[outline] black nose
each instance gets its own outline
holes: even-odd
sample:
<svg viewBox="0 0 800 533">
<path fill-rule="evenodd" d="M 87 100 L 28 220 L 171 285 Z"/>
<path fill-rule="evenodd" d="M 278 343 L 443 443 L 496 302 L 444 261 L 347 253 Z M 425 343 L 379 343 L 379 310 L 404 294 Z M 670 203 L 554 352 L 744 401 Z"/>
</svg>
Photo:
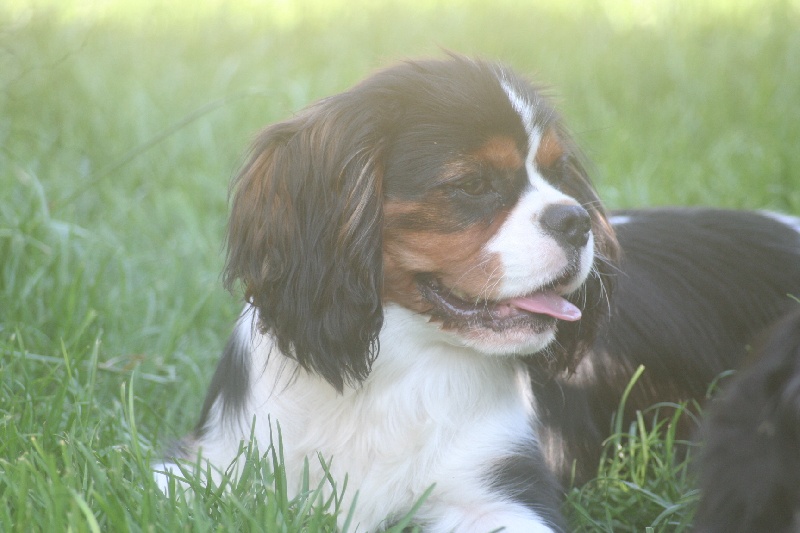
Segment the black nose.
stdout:
<svg viewBox="0 0 800 533">
<path fill-rule="evenodd" d="M 576 205 L 553 204 L 545 208 L 541 218 L 541 223 L 545 230 L 553 237 L 558 240 L 577 248 L 584 246 L 588 240 L 591 228 L 591 220 L 589 214 L 583 207 Z"/>
</svg>

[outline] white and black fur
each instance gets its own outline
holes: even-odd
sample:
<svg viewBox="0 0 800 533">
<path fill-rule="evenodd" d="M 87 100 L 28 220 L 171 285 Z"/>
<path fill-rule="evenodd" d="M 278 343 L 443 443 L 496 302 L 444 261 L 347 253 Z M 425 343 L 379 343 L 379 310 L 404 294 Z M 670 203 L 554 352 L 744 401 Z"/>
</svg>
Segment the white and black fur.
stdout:
<svg viewBox="0 0 800 533">
<path fill-rule="evenodd" d="M 325 99 L 291 119 L 268 128 L 256 139 L 251 157 L 233 184 L 225 280 L 228 287 L 243 286 L 247 303 L 215 374 L 197 426 L 156 476 L 163 488 L 176 460 L 194 462 L 199 455 L 219 472 L 232 467 L 241 443 L 252 435 L 264 449 L 280 424 L 289 489 L 298 490 L 305 458 L 309 458 L 311 483 L 323 479 L 318 454 L 329 462 L 334 479 L 349 479 L 345 509 L 359 496 L 353 517 L 359 531 L 377 531 L 405 515 L 430 486 L 434 488 L 415 515 L 415 522 L 428 532 L 470 531 L 565 532 L 556 477 L 571 469 L 590 472 L 614 406 L 631 370 L 643 363 L 653 370 L 630 404 L 691 395 L 737 359 L 749 333 L 783 311 L 786 293 L 799 287 L 797 232 L 767 216 L 716 211 L 627 212 L 617 216 L 617 230 L 625 251 L 619 270 L 617 240 L 573 142 L 543 93 L 503 66 L 454 57 L 444 61 L 408 62 L 378 73 L 345 93 Z M 725 287 L 734 301 L 764 305 L 747 313 L 697 313 L 697 308 L 726 309 Z"/>
<path fill-rule="evenodd" d="M 250 159 L 234 183 L 225 278 L 229 285 L 242 283 L 248 303 L 216 372 L 195 432 L 184 440 L 175 459 L 194 461 L 199 454 L 218 471 L 228 468 L 250 431 L 264 450 L 280 424 L 286 472 L 292 490 L 298 490 L 307 457 L 312 485 L 325 475 L 317 455 L 325 459 L 335 480 L 349 479 L 343 507 L 348 509 L 359 491 L 353 519 L 358 531 L 377 531 L 404 516 L 429 488 L 434 487 L 413 519 L 428 532 L 471 531 L 564 532 L 556 480 L 546 465 L 539 445 L 537 409 L 524 356 L 541 353 L 550 368 L 568 368 L 588 345 L 607 308 L 616 244 L 601 205 L 559 117 L 538 90 L 510 70 L 494 64 L 455 58 L 405 63 L 379 73 L 346 92 L 324 100 L 295 117 L 266 129 L 256 141 Z"/>
<path fill-rule="evenodd" d="M 791 296 L 800 296 L 800 222 L 798 218 L 768 213 L 698 208 L 665 208 L 648 210 L 615 212 L 611 218 L 622 252 L 608 326 L 601 331 L 593 347 L 581 361 L 573 375 L 559 375 L 551 379 L 533 380 L 548 460 L 564 482 L 583 483 L 596 475 L 604 439 L 609 435 L 611 419 L 635 370 L 641 365 L 646 368 L 626 403 L 626 426 L 638 411 L 660 402 L 704 402 L 711 384 L 725 371 L 739 367 L 753 341 L 762 330 L 793 309 L 797 303 Z M 688 419 L 680 434 L 688 439 L 694 430 Z"/>
</svg>

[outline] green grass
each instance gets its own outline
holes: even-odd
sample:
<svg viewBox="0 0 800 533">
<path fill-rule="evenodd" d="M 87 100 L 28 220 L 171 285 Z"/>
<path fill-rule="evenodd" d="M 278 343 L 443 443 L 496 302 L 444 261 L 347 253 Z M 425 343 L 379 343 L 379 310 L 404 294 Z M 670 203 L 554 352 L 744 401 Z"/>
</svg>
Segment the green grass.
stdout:
<svg viewBox="0 0 800 533">
<path fill-rule="evenodd" d="M 331 531 L 338 500 L 323 500 L 315 487 L 292 502 L 273 478 L 280 451 L 249 452 L 252 473 L 233 487 L 198 487 L 199 497 L 190 502 L 161 495 L 150 479 L 149 464 L 166 442 L 191 428 L 215 362 L 241 304 L 220 288 L 221 244 L 225 225 L 227 184 L 255 130 L 323 96 L 342 90 L 375 68 L 401 58 L 438 55 L 445 49 L 500 59 L 550 85 L 566 118 L 595 165 L 595 181 L 610 207 L 675 204 L 701 204 L 800 212 L 800 7 L 797 2 L 763 1 L 544 2 L 424 0 L 361 3 L 336 0 L 210 2 L 109 2 L 7 0 L 0 7 L 0 503 L 0 531 L 128 531 Z M 673 411 L 662 405 L 629 428 L 619 428 L 594 482 L 570 490 L 565 510 L 580 531 L 677 531 L 691 519 L 693 491 L 684 463 L 676 457 Z"/>
<path fill-rule="evenodd" d="M 643 412 L 637 412 L 636 420 L 627 428 L 622 425 L 622 415 L 628 394 L 646 368 L 640 367 L 632 378 L 622 398 L 613 423 L 611 435 L 607 440 L 596 478 L 581 487 L 573 487 L 567 494 L 565 510 L 575 532 L 624 532 L 645 531 L 681 532 L 690 530 L 693 509 L 698 496 L 691 474 L 691 456 L 696 444 L 678 439 L 678 427 L 696 427 L 699 408 L 696 404 L 658 404 Z"/>
</svg>

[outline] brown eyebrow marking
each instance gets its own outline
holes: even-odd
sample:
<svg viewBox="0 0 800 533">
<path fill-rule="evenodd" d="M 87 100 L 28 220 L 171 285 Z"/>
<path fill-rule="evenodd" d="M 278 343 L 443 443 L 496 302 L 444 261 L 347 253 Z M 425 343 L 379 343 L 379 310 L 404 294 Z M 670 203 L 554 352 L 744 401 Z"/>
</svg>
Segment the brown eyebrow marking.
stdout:
<svg viewBox="0 0 800 533">
<path fill-rule="evenodd" d="M 555 129 L 551 127 L 546 130 L 541 139 L 535 155 L 535 162 L 538 168 L 550 168 L 564 155 L 564 148 Z"/>
<path fill-rule="evenodd" d="M 480 161 L 485 162 L 496 168 L 504 170 L 516 170 L 524 166 L 524 160 L 517 147 L 516 143 L 512 137 L 501 135 L 491 137 L 482 145 L 470 155 Z"/>
</svg>

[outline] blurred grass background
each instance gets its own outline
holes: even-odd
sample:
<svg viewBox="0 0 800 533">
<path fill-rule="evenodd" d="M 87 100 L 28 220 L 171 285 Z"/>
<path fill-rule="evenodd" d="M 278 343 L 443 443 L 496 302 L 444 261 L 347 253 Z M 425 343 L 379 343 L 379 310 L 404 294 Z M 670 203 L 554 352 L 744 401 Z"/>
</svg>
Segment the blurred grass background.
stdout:
<svg viewBox="0 0 800 533">
<path fill-rule="evenodd" d="M 4 0 L 0 9 L 0 441 L 0 530 L 213 530 L 220 524 L 250 524 L 227 504 L 178 504 L 159 495 L 149 483 L 147 464 L 155 449 L 191 428 L 216 360 L 241 303 L 220 285 L 227 185 L 255 131 L 317 99 L 345 89 L 375 69 L 405 58 L 442 55 L 444 49 L 503 61 L 547 85 L 583 148 L 594 162 L 594 179 L 609 207 L 693 204 L 800 212 L 800 2 L 785 0 L 621 0 L 617 1 L 397 0 L 387 2 L 306 0 L 172 1 L 142 0 Z M 639 462 L 629 470 L 617 464 L 600 472 L 620 482 L 575 488 L 569 503 L 577 529 L 589 531 L 673 531 L 691 518 L 691 484 L 683 470 L 649 469 L 641 455 L 619 450 L 615 457 Z M 665 447 L 670 445 L 642 425 L 629 435 L 639 446 Z"/>
</svg>

